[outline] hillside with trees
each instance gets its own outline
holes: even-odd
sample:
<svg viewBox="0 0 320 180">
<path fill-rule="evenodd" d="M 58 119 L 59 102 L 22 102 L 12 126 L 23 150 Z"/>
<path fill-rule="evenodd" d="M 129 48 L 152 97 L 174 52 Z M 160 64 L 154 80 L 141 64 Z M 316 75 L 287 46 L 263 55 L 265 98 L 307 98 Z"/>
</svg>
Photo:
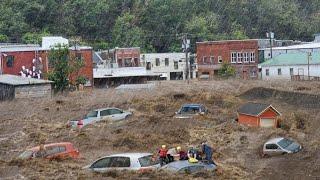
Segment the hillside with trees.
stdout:
<svg viewBox="0 0 320 180">
<path fill-rule="evenodd" d="M 180 51 L 181 33 L 188 33 L 192 41 L 231 39 L 258 38 L 264 38 L 267 31 L 274 31 L 277 39 L 287 39 L 311 41 L 314 34 L 320 31 L 320 0 L 314 0 L 220 0 L 102 0 L 1 0 L 0 5 L 0 42 L 11 42 L 38 43 L 43 35 L 61 35 L 67 37 L 81 36 L 83 42 L 91 44 L 96 49 L 102 49 L 116 47 L 140 46 L 144 51 L 157 52 Z"/>
</svg>

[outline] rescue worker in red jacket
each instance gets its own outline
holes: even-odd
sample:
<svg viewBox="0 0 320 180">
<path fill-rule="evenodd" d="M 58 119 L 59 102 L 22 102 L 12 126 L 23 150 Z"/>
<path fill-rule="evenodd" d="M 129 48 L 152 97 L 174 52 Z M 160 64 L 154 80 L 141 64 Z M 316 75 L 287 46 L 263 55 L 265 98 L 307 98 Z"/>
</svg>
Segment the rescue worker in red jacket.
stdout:
<svg viewBox="0 0 320 180">
<path fill-rule="evenodd" d="M 167 164 L 167 154 L 168 150 L 166 149 L 166 145 L 162 145 L 161 148 L 158 153 L 159 153 L 159 154 L 160 165 L 163 166 L 166 162 Z"/>
</svg>

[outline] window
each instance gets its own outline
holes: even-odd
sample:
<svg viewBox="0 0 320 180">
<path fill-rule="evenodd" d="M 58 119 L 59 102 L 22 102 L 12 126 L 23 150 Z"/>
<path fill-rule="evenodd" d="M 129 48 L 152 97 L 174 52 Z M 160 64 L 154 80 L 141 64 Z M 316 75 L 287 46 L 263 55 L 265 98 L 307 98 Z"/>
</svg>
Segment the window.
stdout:
<svg viewBox="0 0 320 180">
<path fill-rule="evenodd" d="M 97 161 L 90 166 L 90 168 L 103 168 L 110 167 L 111 158 L 109 157 L 105 158 L 104 158 Z"/>
<path fill-rule="evenodd" d="M 6 63 L 7 67 L 13 67 L 14 63 L 14 56 L 10 55 L 8 55 L 7 58 L 7 62 Z"/>
<path fill-rule="evenodd" d="M 293 76 L 294 75 L 293 68 L 290 68 L 290 76 Z"/>
<path fill-rule="evenodd" d="M 50 146 L 45 148 L 46 150 L 46 156 L 47 156 L 59 153 L 64 152 L 66 151 L 66 147 L 64 146 Z"/>
<path fill-rule="evenodd" d="M 110 167 L 130 167 L 130 158 L 128 157 L 112 157 L 110 164 L 109 168 Z"/>
<path fill-rule="evenodd" d="M 97 116 L 98 112 L 96 111 L 91 111 L 93 112 L 89 112 L 86 116 L 86 118 L 98 117 Z"/>
<path fill-rule="evenodd" d="M 204 56 L 202 60 L 203 62 L 203 64 L 207 64 L 208 61 L 206 56 Z"/>
<path fill-rule="evenodd" d="M 111 115 L 111 110 L 109 109 L 105 110 L 103 110 L 100 112 L 100 116 L 107 116 Z"/>
<path fill-rule="evenodd" d="M 132 67 L 133 66 L 132 59 L 130 58 L 126 58 L 124 62 L 125 63 L 125 67 Z"/>
<path fill-rule="evenodd" d="M 242 63 L 243 59 L 243 54 L 239 52 L 237 54 L 237 61 L 238 63 Z"/>
<path fill-rule="evenodd" d="M 160 59 L 158 58 L 156 58 L 156 66 L 160 66 Z"/>
<path fill-rule="evenodd" d="M 255 54 L 256 53 L 252 52 L 250 54 L 250 62 L 255 62 Z"/>
<path fill-rule="evenodd" d="M 222 57 L 220 56 L 218 56 L 218 63 L 222 63 Z"/>
<path fill-rule="evenodd" d="M 120 67 L 124 66 L 123 65 L 122 59 L 118 59 L 118 66 Z"/>
<path fill-rule="evenodd" d="M 282 75 L 281 68 L 278 68 L 278 75 Z"/>
<path fill-rule="evenodd" d="M 214 64 L 214 56 L 210 56 L 210 64 Z"/>
<path fill-rule="evenodd" d="M 174 69 L 178 69 L 178 62 L 176 60 L 174 63 Z"/>
<path fill-rule="evenodd" d="M 266 149 L 272 149 L 270 150 L 274 149 L 278 149 L 278 146 L 275 144 L 266 144 Z"/>
<path fill-rule="evenodd" d="M 266 76 L 269 76 L 269 69 L 266 69 Z"/>
<path fill-rule="evenodd" d="M 247 52 L 243 53 L 244 59 L 244 63 L 248 63 L 249 61 L 249 54 L 250 53 Z"/>
<path fill-rule="evenodd" d="M 151 70 L 151 62 L 147 62 L 146 67 L 147 70 Z"/>
<path fill-rule="evenodd" d="M 169 66 L 169 58 L 165 58 L 165 66 Z"/>
<path fill-rule="evenodd" d="M 117 109 L 110 109 L 110 113 L 111 115 L 116 114 L 122 114 L 123 112 L 121 110 Z"/>
<path fill-rule="evenodd" d="M 76 59 L 77 60 L 82 60 L 83 59 L 82 54 L 81 52 L 77 52 L 75 53 Z"/>
<path fill-rule="evenodd" d="M 231 55 L 231 63 L 236 63 L 237 59 L 237 53 L 236 52 L 232 52 Z"/>
<path fill-rule="evenodd" d="M 146 167 L 155 165 L 159 163 L 158 158 L 153 158 L 153 156 L 151 155 L 147 156 L 145 156 L 138 159 L 141 166 L 142 167 Z"/>
</svg>

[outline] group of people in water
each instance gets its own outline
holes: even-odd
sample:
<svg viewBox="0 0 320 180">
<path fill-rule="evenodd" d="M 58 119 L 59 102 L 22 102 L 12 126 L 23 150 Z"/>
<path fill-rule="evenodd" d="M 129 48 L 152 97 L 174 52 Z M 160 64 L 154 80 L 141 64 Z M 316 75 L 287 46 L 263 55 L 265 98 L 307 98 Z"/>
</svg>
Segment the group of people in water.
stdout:
<svg viewBox="0 0 320 180">
<path fill-rule="evenodd" d="M 184 151 L 180 146 L 173 148 L 167 149 L 166 145 L 162 145 L 158 153 L 161 167 L 162 166 L 169 163 L 174 161 L 175 160 L 187 160 L 191 163 L 196 163 L 200 161 L 205 162 L 209 164 L 213 164 L 215 165 L 214 161 L 212 159 L 213 153 L 213 149 L 206 142 L 202 142 L 199 149 L 192 147 L 187 150 L 189 151 Z"/>
</svg>

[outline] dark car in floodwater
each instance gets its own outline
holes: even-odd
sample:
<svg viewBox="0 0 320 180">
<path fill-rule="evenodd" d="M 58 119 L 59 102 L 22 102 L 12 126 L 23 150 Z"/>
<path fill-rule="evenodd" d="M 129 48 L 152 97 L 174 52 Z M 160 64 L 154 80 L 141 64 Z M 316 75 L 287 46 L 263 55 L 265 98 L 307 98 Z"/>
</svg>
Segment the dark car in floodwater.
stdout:
<svg viewBox="0 0 320 180">
<path fill-rule="evenodd" d="M 208 112 L 207 108 L 204 105 L 200 104 L 185 104 L 178 110 L 180 111 L 176 112 L 175 118 L 183 119 L 188 118 L 192 118 L 196 116 L 203 115 L 207 114 Z"/>
</svg>

